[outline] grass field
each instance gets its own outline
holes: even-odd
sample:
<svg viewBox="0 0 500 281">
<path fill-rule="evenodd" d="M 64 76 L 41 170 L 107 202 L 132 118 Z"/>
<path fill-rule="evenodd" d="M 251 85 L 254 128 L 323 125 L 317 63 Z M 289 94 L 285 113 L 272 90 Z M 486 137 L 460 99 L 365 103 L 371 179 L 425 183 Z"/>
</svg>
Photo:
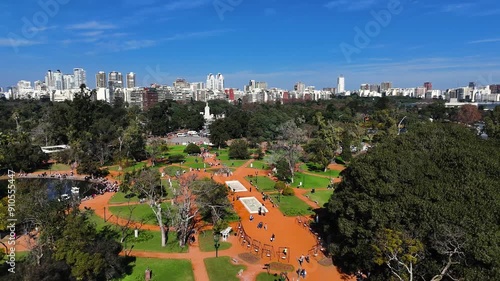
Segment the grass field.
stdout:
<svg viewBox="0 0 500 281">
<path fill-rule="evenodd" d="M 63 164 L 60 164 L 56 163 L 51 165 L 49 170 L 54 171 L 71 171 L 71 166 Z"/>
<path fill-rule="evenodd" d="M 313 201 L 317 201 L 320 206 L 324 206 L 325 203 L 327 203 L 333 193 L 333 190 L 331 189 L 327 190 L 316 190 L 315 193 L 313 193 L 309 192 L 304 195 L 310 196 L 308 197 Z"/>
<path fill-rule="evenodd" d="M 202 252 L 213 252 L 215 251 L 213 231 L 212 230 L 208 230 L 199 234 L 198 239 L 200 250 Z M 220 245 L 219 250 L 224 250 L 229 249 L 232 245 L 231 243 L 222 241 L 222 239 L 219 241 Z"/>
<path fill-rule="evenodd" d="M 162 281 L 166 280 L 173 281 L 195 281 L 191 262 L 188 260 L 184 260 L 174 259 L 176 260 L 164 259 L 137 258 L 135 262 L 131 264 L 133 266 L 131 274 L 121 279 L 115 280 L 116 281 L 131 281 L 144 280 L 145 270 L 149 268 L 151 271 L 151 281 Z"/>
<path fill-rule="evenodd" d="M 125 242 L 125 246 L 129 249 L 133 244 L 132 256 L 135 250 L 141 251 L 172 253 L 184 253 L 188 252 L 188 247 L 181 248 L 175 232 L 170 231 L 168 235 L 168 239 L 167 243 L 165 247 L 161 247 L 161 233 L 158 231 L 143 231 L 139 230 L 138 238 L 135 238 L 133 235 L 129 236 Z"/>
<path fill-rule="evenodd" d="M 108 202 L 110 204 L 120 204 L 129 202 L 136 203 L 134 202 L 139 202 L 139 199 L 136 194 L 131 193 L 117 192 L 116 192 Z"/>
<path fill-rule="evenodd" d="M 280 211 L 286 216 L 290 216 L 311 215 L 315 213 L 311 210 L 312 208 L 300 199 L 294 196 L 281 196 L 280 201 L 278 195 L 272 195 L 274 202 L 279 205 Z"/>
<path fill-rule="evenodd" d="M 232 168 L 236 168 L 240 167 L 245 164 L 248 160 L 221 160 L 221 163 L 226 166 Z"/>
<path fill-rule="evenodd" d="M 256 160 L 251 163 L 253 163 L 253 167 L 247 166 L 250 168 L 264 170 L 269 170 L 270 168 L 267 163 L 262 160 Z"/>
<path fill-rule="evenodd" d="M 296 187 L 302 182 L 302 188 L 310 189 L 315 188 L 327 188 L 330 183 L 330 179 L 328 178 L 321 177 L 307 174 L 299 173 L 295 173 L 294 181 L 295 182 L 291 184 L 292 187 Z"/>
<path fill-rule="evenodd" d="M 128 167 L 122 167 L 122 172 L 131 172 L 137 170 L 139 170 L 145 167 L 146 167 L 147 164 L 144 162 L 138 162 Z M 114 165 L 107 168 L 111 171 L 119 171 L 119 167 L 118 165 Z"/>
<path fill-rule="evenodd" d="M 155 231 L 139 230 L 139 237 L 137 238 L 134 237 L 134 230 L 130 229 L 128 232 L 129 235 L 123 246 L 128 249 L 133 245 L 133 250 L 157 252 L 174 253 L 183 253 L 188 252 L 188 247 L 181 248 L 177 239 L 176 232 L 169 232 L 169 236 L 166 247 L 162 248 L 161 245 L 161 235 L 159 231 Z M 114 232 L 114 236 L 119 242 L 120 236 L 118 227 L 113 224 L 113 219 L 104 222 L 103 219 L 94 214 L 89 216 L 89 221 L 95 224 L 98 231 L 102 231 L 105 227 L 110 228 L 107 230 Z"/>
<path fill-rule="evenodd" d="M 254 177 L 256 176 L 252 177 L 245 177 L 245 178 L 248 182 L 252 181 L 254 186 L 257 185 L 260 191 L 268 192 L 271 191 L 275 191 L 274 186 L 277 183 L 270 178 L 263 176 Z"/>
<path fill-rule="evenodd" d="M 131 208 L 133 208 L 131 219 L 133 221 L 140 222 L 142 221 L 147 224 L 157 225 L 156 219 L 149 205 L 145 204 L 135 204 L 137 205 L 125 206 L 112 206 L 108 207 L 110 212 L 114 215 L 122 218 L 127 219 Z M 161 205 L 166 206 L 167 203 L 164 203 Z M 169 203 L 167 207 L 171 207 Z"/>
<path fill-rule="evenodd" d="M 304 171 L 318 175 L 327 177 L 336 178 L 338 177 L 341 171 L 337 170 L 331 170 L 329 169 L 325 172 L 321 170 L 317 169 L 319 168 L 313 164 L 309 163 L 307 164 L 302 164 L 300 167 L 301 170 Z"/>
<path fill-rule="evenodd" d="M 206 258 L 204 261 L 210 281 L 222 281 L 220 280 L 229 281 L 237 281 L 241 280 L 237 277 L 238 272 L 242 269 L 246 269 L 246 267 L 242 265 L 233 265 L 230 260 L 230 257 L 224 256 L 226 257 L 212 258 Z"/>
<path fill-rule="evenodd" d="M 279 281 L 280 279 L 279 275 L 277 273 L 273 273 L 269 274 L 266 272 L 264 272 L 257 275 L 256 281 Z"/>
</svg>

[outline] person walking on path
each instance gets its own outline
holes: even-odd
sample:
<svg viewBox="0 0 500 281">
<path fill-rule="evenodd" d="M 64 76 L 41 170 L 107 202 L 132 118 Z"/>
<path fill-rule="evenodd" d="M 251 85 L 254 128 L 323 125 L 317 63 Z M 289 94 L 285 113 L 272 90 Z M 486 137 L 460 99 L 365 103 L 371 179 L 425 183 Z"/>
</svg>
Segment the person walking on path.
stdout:
<svg viewBox="0 0 500 281">
<path fill-rule="evenodd" d="M 304 259 L 304 255 L 302 255 L 298 258 L 299 266 L 299 267 L 303 267 L 302 266 Z"/>
<path fill-rule="evenodd" d="M 274 232 L 271 236 L 270 241 L 273 242 L 275 240 L 275 236 Z"/>
</svg>

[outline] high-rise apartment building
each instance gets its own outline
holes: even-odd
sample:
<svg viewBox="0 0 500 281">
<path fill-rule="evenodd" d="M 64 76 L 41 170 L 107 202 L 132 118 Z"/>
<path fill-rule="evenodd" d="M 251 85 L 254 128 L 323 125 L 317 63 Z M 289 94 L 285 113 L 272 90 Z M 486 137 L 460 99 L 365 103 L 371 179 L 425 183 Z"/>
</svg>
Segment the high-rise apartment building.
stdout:
<svg viewBox="0 0 500 281">
<path fill-rule="evenodd" d="M 54 82 L 54 76 L 52 71 L 50 70 L 49 69 L 45 77 L 45 83 L 48 89 L 49 90 L 53 90 L 55 89 Z"/>
<path fill-rule="evenodd" d="M 57 70 L 57 71 L 53 73 L 54 89 L 57 90 L 62 90 L 64 89 L 63 76 L 62 72 L 59 70 Z"/>
<path fill-rule="evenodd" d="M 135 88 L 136 86 L 136 74 L 133 72 L 131 72 L 126 75 L 126 84 L 127 88 Z"/>
<path fill-rule="evenodd" d="M 96 88 L 107 88 L 107 82 L 106 73 L 102 71 L 99 71 L 96 75 Z"/>
<path fill-rule="evenodd" d="M 340 93 L 345 93 L 345 79 L 343 75 L 340 75 L 337 80 L 337 92 Z"/>
<path fill-rule="evenodd" d="M 306 88 L 306 87 L 305 83 L 301 82 L 297 82 L 294 86 L 294 90 L 300 93 L 304 93 Z"/>
<path fill-rule="evenodd" d="M 392 87 L 392 82 L 382 82 L 380 86 L 380 90 L 381 92 L 385 92 L 392 88 L 393 86 Z"/>
<path fill-rule="evenodd" d="M 117 88 L 123 88 L 123 77 L 122 73 L 115 71 L 113 71 L 109 73 L 108 80 L 108 85 L 112 88 L 116 89 Z"/>
<path fill-rule="evenodd" d="M 491 92 L 491 94 L 500 94 L 500 84 L 495 84 L 493 85 L 489 85 L 489 88 Z"/>
<path fill-rule="evenodd" d="M 68 74 L 64 74 L 63 77 L 63 89 L 65 90 L 69 89 L 73 89 L 77 88 L 75 82 L 74 75 Z"/>
<path fill-rule="evenodd" d="M 220 73 L 216 75 L 210 74 L 207 77 L 207 81 L 206 86 L 208 90 L 216 90 L 223 91 L 224 89 L 224 76 Z"/>
<path fill-rule="evenodd" d="M 83 84 L 87 85 L 86 76 L 86 72 L 84 69 L 80 68 L 74 68 L 73 71 L 75 88 L 81 88 L 79 87 Z"/>
<path fill-rule="evenodd" d="M 426 91 L 431 91 L 432 89 L 432 83 L 430 82 L 425 82 L 424 85 L 424 89 L 425 87 Z"/>
</svg>

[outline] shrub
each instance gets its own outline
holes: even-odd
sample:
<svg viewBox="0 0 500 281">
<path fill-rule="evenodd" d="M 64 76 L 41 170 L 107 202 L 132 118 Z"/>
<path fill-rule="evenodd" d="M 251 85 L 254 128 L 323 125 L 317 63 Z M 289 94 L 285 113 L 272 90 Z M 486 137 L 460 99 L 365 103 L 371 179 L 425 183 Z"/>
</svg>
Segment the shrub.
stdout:
<svg viewBox="0 0 500 281">
<path fill-rule="evenodd" d="M 285 189 L 286 188 L 286 184 L 284 182 L 280 181 L 276 183 L 274 187 L 276 190 L 281 191 Z"/>
<path fill-rule="evenodd" d="M 173 163 L 179 163 L 183 161 L 184 161 L 185 158 L 184 155 L 180 154 L 176 154 L 174 155 L 170 155 L 168 158 L 168 162 Z"/>
<path fill-rule="evenodd" d="M 199 146 L 193 143 L 190 143 L 184 150 L 184 152 L 191 155 L 192 154 L 200 154 L 201 152 L 201 150 Z"/>
<path fill-rule="evenodd" d="M 283 190 L 282 195 L 287 196 L 294 196 L 295 194 L 295 193 L 294 189 L 290 187 L 287 187 Z"/>
</svg>

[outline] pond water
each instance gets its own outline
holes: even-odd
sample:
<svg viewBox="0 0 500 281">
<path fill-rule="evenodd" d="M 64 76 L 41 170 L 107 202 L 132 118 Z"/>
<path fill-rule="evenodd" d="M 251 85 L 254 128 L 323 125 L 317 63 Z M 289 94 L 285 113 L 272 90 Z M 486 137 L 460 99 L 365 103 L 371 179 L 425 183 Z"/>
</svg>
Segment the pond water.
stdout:
<svg viewBox="0 0 500 281">
<path fill-rule="evenodd" d="M 97 185 L 91 182 L 71 179 L 55 179 L 37 178 L 33 179 L 23 178 L 15 178 L 15 185 L 24 184 L 28 184 L 31 182 L 42 182 L 43 186 L 47 186 L 48 196 L 51 200 L 52 199 L 60 198 L 62 194 L 72 195 L 72 188 L 74 187 L 78 188 L 78 194 L 80 198 L 83 198 L 90 195 L 97 193 Z M 0 180 L 0 199 L 7 195 L 8 180 Z"/>
</svg>

